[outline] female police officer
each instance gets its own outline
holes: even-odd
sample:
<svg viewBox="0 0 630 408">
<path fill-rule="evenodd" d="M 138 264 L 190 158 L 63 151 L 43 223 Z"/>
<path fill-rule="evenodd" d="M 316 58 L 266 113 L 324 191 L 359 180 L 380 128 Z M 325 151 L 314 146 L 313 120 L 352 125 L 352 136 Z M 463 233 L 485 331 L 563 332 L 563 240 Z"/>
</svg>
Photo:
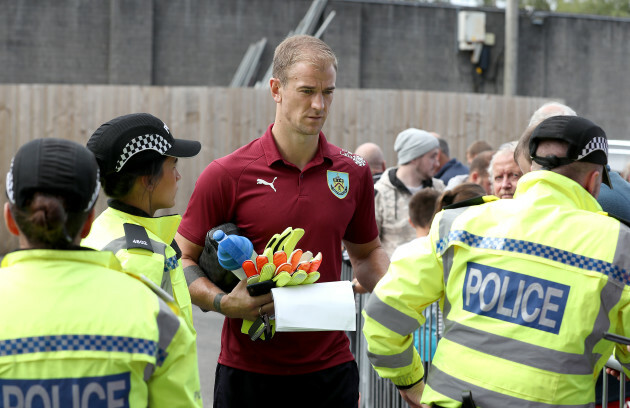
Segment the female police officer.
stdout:
<svg viewBox="0 0 630 408">
<path fill-rule="evenodd" d="M 121 406 L 134 407 L 180 407 L 201 406 L 194 337 L 181 317 L 176 316 L 169 306 L 137 278 L 123 273 L 119 262 L 111 252 L 98 252 L 79 247 L 79 240 L 88 234 L 94 217 L 93 206 L 99 191 L 97 164 L 92 154 L 83 146 L 66 140 L 50 138 L 31 141 L 20 148 L 13 160 L 7 178 L 6 190 L 9 201 L 4 207 L 4 218 L 10 232 L 18 236 L 21 250 L 10 253 L 2 260 L 0 294 L 0 400 L 3 406 L 20 407 L 42 406 L 47 407 Z"/>
<path fill-rule="evenodd" d="M 90 234 L 83 242 L 85 246 L 114 252 L 126 271 L 139 275 L 143 274 L 175 298 L 193 333 L 191 299 L 180 260 L 180 252 L 173 239 L 181 219 L 179 215 L 153 217 L 157 210 L 174 207 L 178 181 L 181 177 L 176 168 L 177 157 L 194 157 L 201 149 L 200 142 L 175 139 L 168 128 L 160 119 L 145 113 L 137 113 L 118 117 L 100 126 L 89 139 L 87 146 L 95 155 L 101 172 L 101 183 L 106 194 L 111 198 L 108 202 L 109 207 L 95 221 Z"/>
</svg>

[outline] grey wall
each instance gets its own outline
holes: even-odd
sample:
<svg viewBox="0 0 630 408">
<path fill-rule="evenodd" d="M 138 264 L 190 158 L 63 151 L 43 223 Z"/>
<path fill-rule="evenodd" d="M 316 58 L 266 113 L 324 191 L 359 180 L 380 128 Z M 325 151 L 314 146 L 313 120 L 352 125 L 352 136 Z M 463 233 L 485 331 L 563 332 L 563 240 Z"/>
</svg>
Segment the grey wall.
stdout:
<svg viewBox="0 0 630 408">
<path fill-rule="evenodd" d="M 74 83 L 190 86 L 194 85 L 227 86 L 249 45 L 265 36 L 268 40 L 258 72 L 258 80 L 271 61 L 273 49 L 289 31 L 295 28 L 311 4 L 311 0 L 58 0 L 51 2 L 32 0 L 0 0 L 0 83 Z M 325 14 L 334 9 L 337 15 L 323 37 L 338 54 L 340 65 L 337 86 L 343 88 L 411 89 L 455 92 L 501 93 L 503 80 L 504 10 L 486 8 L 487 30 L 496 34 L 496 45 L 491 48 L 490 64 L 483 82 L 474 74 L 469 52 L 458 52 L 456 41 L 457 7 L 428 5 L 409 2 L 329 0 Z M 533 24 L 527 13 L 522 10 L 519 22 L 518 94 L 523 96 L 554 97 L 563 99 L 579 113 L 601 124 L 611 138 L 628 139 L 630 78 L 626 71 L 630 63 L 630 20 L 556 14 L 547 14 L 540 25 Z"/>
</svg>

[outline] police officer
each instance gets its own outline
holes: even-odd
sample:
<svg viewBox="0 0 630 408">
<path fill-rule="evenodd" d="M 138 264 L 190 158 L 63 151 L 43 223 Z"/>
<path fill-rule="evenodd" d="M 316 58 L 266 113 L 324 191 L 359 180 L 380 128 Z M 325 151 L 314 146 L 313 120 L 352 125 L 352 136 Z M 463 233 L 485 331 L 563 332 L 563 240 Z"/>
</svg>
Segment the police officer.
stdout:
<svg viewBox="0 0 630 408">
<path fill-rule="evenodd" d="M 108 207 L 95 221 L 90 234 L 81 244 L 87 247 L 114 252 L 121 262 L 125 270 L 138 275 L 143 274 L 173 296 L 194 334 L 191 300 L 181 263 L 181 252 L 173 240 L 181 219 L 180 215 L 154 217 L 156 210 L 174 207 L 178 181 L 181 177 L 177 169 L 178 158 L 195 156 L 201 149 L 200 142 L 174 138 L 169 128 L 159 119 L 147 113 L 137 113 L 117 117 L 100 126 L 90 137 L 87 146 L 95 155 L 100 168 L 101 182 L 108 197 Z"/>
<path fill-rule="evenodd" d="M 50 138 L 31 141 L 20 148 L 14 158 L 7 176 L 6 192 L 9 200 L 4 207 L 4 218 L 10 232 L 19 237 L 20 250 L 5 255 L 0 270 L 0 323 L 0 407 L 186 407 L 201 406 L 194 338 L 183 319 L 139 279 L 123 272 L 120 264 L 112 252 L 99 252 L 80 247 L 79 241 L 88 234 L 94 217 L 93 207 L 99 193 L 98 168 L 92 152 L 77 143 L 61 139 Z"/>
<path fill-rule="evenodd" d="M 413 408 L 421 403 L 446 407 L 460 407 L 462 391 L 471 390 L 476 404 L 485 407 L 508 407 L 593 406 L 595 399 L 595 379 L 614 349 L 618 360 L 630 368 L 630 356 L 625 347 L 603 339 L 603 333 L 609 331 L 625 336 L 630 335 L 630 256 L 627 250 L 630 240 L 630 228 L 602 212 L 596 200 L 601 183 L 610 184 L 607 173 L 607 140 L 604 131 L 587 119 L 573 116 L 557 116 L 545 120 L 534 131 L 529 146 L 535 169 L 520 180 L 513 200 L 500 200 L 472 207 L 447 210 L 437 214 L 426 244 L 412 249 L 391 264 L 388 272 L 377 285 L 364 311 L 368 354 L 373 365 L 382 377 L 390 378 Z M 412 332 L 423 322 L 422 309 L 439 298 L 444 314 L 444 335 L 439 344 L 425 384 L 422 363 L 412 344 Z"/>
</svg>

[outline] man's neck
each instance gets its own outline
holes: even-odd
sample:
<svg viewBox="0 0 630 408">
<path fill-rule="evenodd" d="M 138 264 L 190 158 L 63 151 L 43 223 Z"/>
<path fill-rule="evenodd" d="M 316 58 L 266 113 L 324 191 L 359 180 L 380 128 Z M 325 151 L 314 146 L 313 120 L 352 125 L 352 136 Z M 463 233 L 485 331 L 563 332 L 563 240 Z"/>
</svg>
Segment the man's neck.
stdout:
<svg viewBox="0 0 630 408">
<path fill-rule="evenodd" d="M 409 165 L 402 165 L 398 167 L 396 172 L 396 176 L 401 182 L 407 186 L 412 187 L 417 187 L 421 186 L 425 178 L 420 175 L 413 166 Z"/>
<path fill-rule="evenodd" d="M 283 159 L 302 170 L 315 155 L 318 148 L 319 135 L 306 135 L 286 132 L 281 126 L 274 124 L 272 130 L 272 134 L 277 147 Z"/>
</svg>

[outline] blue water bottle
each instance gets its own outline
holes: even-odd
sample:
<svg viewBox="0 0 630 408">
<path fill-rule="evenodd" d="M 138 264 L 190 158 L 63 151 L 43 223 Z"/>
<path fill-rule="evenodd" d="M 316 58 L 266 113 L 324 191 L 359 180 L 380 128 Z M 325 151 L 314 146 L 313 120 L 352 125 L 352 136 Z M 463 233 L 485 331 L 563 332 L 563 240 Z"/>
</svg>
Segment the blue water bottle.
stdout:
<svg viewBox="0 0 630 408">
<path fill-rule="evenodd" d="M 253 249 L 253 245 L 249 239 L 245 237 L 237 235 L 228 235 L 220 230 L 216 230 L 213 235 L 213 239 L 218 242 L 218 247 L 217 254 L 220 265 L 224 268 L 231 271 L 241 280 L 247 277 L 241 266 L 244 261 L 248 259 L 255 260 L 257 255 Z"/>
</svg>

